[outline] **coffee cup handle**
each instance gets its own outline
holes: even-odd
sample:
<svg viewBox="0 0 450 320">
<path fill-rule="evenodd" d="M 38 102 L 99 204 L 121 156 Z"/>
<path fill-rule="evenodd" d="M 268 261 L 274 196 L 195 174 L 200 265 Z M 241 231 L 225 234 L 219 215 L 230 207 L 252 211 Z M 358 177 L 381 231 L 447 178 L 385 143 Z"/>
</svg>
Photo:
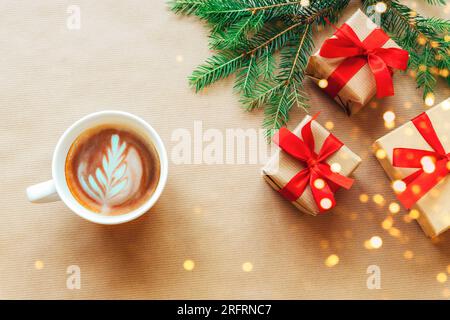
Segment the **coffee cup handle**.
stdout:
<svg viewBox="0 0 450 320">
<path fill-rule="evenodd" d="M 26 193 L 29 201 L 35 203 L 43 203 L 52 202 L 60 200 L 60 198 L 56 190 L 55 184 L 53 180 L 49 180 L 41 183 L 30 186 L 26 189 Z"/>
</svg>

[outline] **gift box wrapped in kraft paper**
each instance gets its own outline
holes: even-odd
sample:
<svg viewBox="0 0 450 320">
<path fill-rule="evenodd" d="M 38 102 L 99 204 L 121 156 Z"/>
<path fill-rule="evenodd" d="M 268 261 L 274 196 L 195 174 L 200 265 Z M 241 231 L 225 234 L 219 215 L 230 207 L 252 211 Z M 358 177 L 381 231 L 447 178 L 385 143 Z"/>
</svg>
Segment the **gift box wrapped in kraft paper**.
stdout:
<svg viewBox="0 0 450 320">
<path fill-rule="evenodd" d="M 393 188 L 399 200 L 407 209 L 411 209 L 413 214 L 410 216 L 416 217 L 424 232 L 430 237 L 434 237 L 448 230 L 450 226 L 450 101 L 449 98 L 438 105 L 423 113 L 379 139 L 375 142 L 374 147 L 377 157 L 387 174 L 393 181 Z"/>
<path fill-rule="evenodd" d="M 262 170 L 265 180 L 287 200 L 296 206 L 300 211 L 313 215 L 324 213 L 336 205 L 334 194 L 340 188 L 350 189 L 354 180 L 349 177 L 361 162 L 361 158 L 354 153 L 337 138 L 314 120 L 318 115 L 313 116 L 306 116 L 303 120 L 292 132 L 285 128 L 281 128 L 274 136 L 273 142 L 281 148 L 277 149 Z"/>
<path fill-rule="evenodd" d="M 307 75 L 311 78 L 332 98 L 339 104 L 348 115 L 356 113 L 374 97 L 380 98 L 394 95 L 393 76 L 393 69 L 406 70 L 409 56 L 408 52 L 402 49 L 381 29 L 365 15 L 359 8 L 340 28 L 336 28 L 334 35 L 323 43 L 319 51 L 310 57 L 306 71 Z"/>
</svg>

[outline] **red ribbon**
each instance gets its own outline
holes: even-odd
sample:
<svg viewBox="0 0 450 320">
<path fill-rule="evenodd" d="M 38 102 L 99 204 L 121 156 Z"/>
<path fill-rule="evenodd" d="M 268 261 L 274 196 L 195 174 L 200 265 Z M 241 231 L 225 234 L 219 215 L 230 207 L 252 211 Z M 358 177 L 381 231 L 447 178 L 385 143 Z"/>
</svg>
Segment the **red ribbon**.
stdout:
<svg viewBox="0 0 450 320">
<path fill-rule="evenodd" d="M 344 23 L 335 33 L 336 38 L 327 39 L 322 46 L 320 50 L 320 56 L 327 58 L 346 58 L 333 72 L 328 79 L 328 86 L 324 89 L 332 98 L 336 97 L 339 92 L 358 71 L 359 71 L 367 62 L 375 78 L 377 91 L 377 98 L 394 95 L 394 90 L 392 76 L 392 68 L 406 70 L 409 56 L 408 51 L 397 48 L 381 48 L 389 39 L 388 35 L 380 28 L 374 29 L 362 42 L 358 37 L 351 27 Z"/>
<path fill-rule="evenodd" d="M 405 207 L 409 209 L 440 181 L 446 177 L 450 172 L 450 153 L 446 153 L 439 139 L 427 114 L 423 113 L 411 120 L 420 134 L 434 151 L 405 148 L 395 148 L 393 151 L 393 164 L 395 167 L 410 168 L 419 168 L 421 169 L 403 179 L 406 185 L 406 189 L 397 195 L 398 199 Z M 433 160 L 434 168 L 433 172 L 427 172 L 423 169 L 422 160 L 426 155 Z"/>
<path fill-rule="evenodd" d="M 334 196 L 335 191 L 340 187 L 348 189 L 353 185 L 353 179 L 341 175 L 332 171 L 329 164 L 324 161 L 328 158 L 342 147 L 343 143 L 331 134 L 325 140 L 318 154 L 314 152 L 315 146 L 315 140 L 312 133 L 311 122 L 317 118 L 318 113 L 309 121 L 304 125 L 301 131 L 301 139 L 286 128 L 281 128 L 273 138 L 274 142 L 285 152 L 303 163 L 305 168 L 298 172 L 279 192 L 289 201 L 296 201 L 303 193 L 309 182 L 313 195 L 320 212 L 330 209 L 335 206 L 336 202 Z M 322 179 L 324 183 L 322 188 L 317 188 L 313 183 L 318 179 Z M 320 203 L 324 198 L 326 202 L 325 207 Z"/>
</svg>

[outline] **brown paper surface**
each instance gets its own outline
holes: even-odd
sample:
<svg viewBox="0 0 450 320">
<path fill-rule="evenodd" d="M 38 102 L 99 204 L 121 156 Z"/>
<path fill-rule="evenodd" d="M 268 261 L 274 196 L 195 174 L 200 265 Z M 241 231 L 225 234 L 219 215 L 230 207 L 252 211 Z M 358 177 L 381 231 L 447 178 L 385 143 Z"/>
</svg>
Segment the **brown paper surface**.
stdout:
<svg viewBox="0 0 450 320">
<path fill-rule="evenodd" d="M 262 110 L 249 113 L 242 110 L 238 95 L 233 93 L 233 76 L 196 95 L 185 80 L 194 68 L 210 55 L 207 29 L 198 19 L 179 17 L 169 12 L 165 1 L 22 0 L 0 2 L 0 40 L 2 44 L 0 111 L 0 162 L 2 169 L 0 188 L 0 299 L 344 299 L 449 299 L 450 282 L 436 282 L 437 273 L 446 273 L 450 260 L 450 231 L 431 241 L 416 223 L 404 221 L 407 211 L 403 209 L 393 216 L 389 211 L 390 202 L 397 202 L 385 173 L 371 152 L 373 141 L 390 131 L 384 126 L 383 115 L 387 110 L 395 111 L 397 127 L 426 109 L 414 79 L 402 73 L 396 75 L 396 95 L 371 103 L 354 117 L 348 117 L 308 78 L 304 83 L 313 115 L 320 110 L 320 123 L 331 131 L 364 160 L 354 174 L 355 183 L 351 189 L 336 193 L 338 207 L 326 214 L 317 216 L 303 215 L 262 180 L 260 172 L 267 159 L 256 164 L 175 164 L 172 153 L 179 142 L 174 134 L 180 129 L 189 132 L 193 142 L 195 123 L 201 123 L 204 131 L 214 129 L 224 134 L 226 129 L 235 128 L 258 130 L 264 117 Z M 141 116 L 158 131 L 167 148 L 170 162 L 167 186 L 156 205 L 138 220 L 118 226 L 102 226 L 85 221 L 71 212 L 63 203 L 31 204 L 26 200 L 25 189 L 29 185 L 50 179 L 52 153 L 60 135 L 75 121 L 89 113 L 107 109 L 119 109 Z M 75 4 L 81 8 L 81 30 L 66 29 L 68 7 Z M 427 6 L 424 1 L 417 1 L 416 10 L 426 16 L 448 17 L 442 6 Z M 368 267 L 376 265 L 381 273 L 381 289 L 367 288 Z M 81 289 L 67 288 L 69 266 L 79 266 L 81 273 Z M 293 129 L 306 115 L 300 108 L 292 108 L 288 128 Z M 450 90 L 439 80 L 435 94 L 437 103 L 450 96 Z M 340 24 L 354 13 L 362 2 L 354 0 L 343 13 Z M 328 27 L 314 35 L 317 46 L 334 32 Z M 366 249 L 365 242 L 378 235 L 383 242 L 379 249 Z M 339 263 L 330 268 L 325 262 L 332 254 L 339 256 Z M 389 231 L 381 226 L 390 215 L 393 223 Z M 195 263 L 191 272 L 183 267 L 188 259 Z M 385 200 L 379 205 L 372 200 L 378 194 Z"/>
<path fill-rule="evenodd" d="M 450 180 L 447 176 L 437 185 L 417 202 L 413 209 L 419 210 L 420 216 L 418 220 L 427 235 L 433 237 L 442 233 L 449 229 L 450 225 Z M 376 141 L 375 144 L 375 150 L 384 149 L 387 156 L 379 160 L 389 177 L 393 180 L 402 179 L 416 171 L 418 169 L 402 168 L 393 167 L 392 163 L 393 149 L 399 147 L 426 150 L 433 150 L 427 143 L 416 129 L 413 123 L 409 121 Z M 428 111 L 426 111 L 440 140 L 445 150 L 450 153 L 450 97 Z"/>
<path fill-rule="evenodd" d="M 372 72 L 366 63 L 348 82 L 340 91 L 334 99 L 344 110 L 349 115 L 356 113 L 374 97 L 376 93 L 376 83 Z M 324 58 L 319 55 L 320 50 L 310 57 L 306 72 L 313 80 L 317 82 L 322 79 L 327 79 L 345 58 Z M 378 26 L 370 20 L 359 8 L 346 22 L 355 32 L 362 41 Z M 390 38 L 383 46 L 383 48 L 401 48 Z"/>
<path fill-rule="evenodd" d="M 279 149 L 277 150 L 263 169 L 266 181 L 278 191 L 284 186 L 300 171 L 304 168 L 301 162 Z M 344 144 L 338 151 L 328 158 L 326 162 L 331 165 L 338 164 L 341 168 L 339 173 L 345 176 L 349 176 L 358 166 L 361 162 L 361 158 L 353 152 Z M 304 192 L 296 201 L 292 202 L 297 208 L 303 212 L 308 213 L 312 215 L 316 215 L 320 213 L 319 209 L 314 199 L 310 186 L 307 187 Z M 316 121 L 313 121 L 311 126 L 315 142 L 315 152 L 318 153 L 324 142 L 330 133 Z M 300 132 L 303 127 L 312 117 L 306 116 L 303 120 L 292 132 L 298 136 L 301 136 Z"/>
</svg>

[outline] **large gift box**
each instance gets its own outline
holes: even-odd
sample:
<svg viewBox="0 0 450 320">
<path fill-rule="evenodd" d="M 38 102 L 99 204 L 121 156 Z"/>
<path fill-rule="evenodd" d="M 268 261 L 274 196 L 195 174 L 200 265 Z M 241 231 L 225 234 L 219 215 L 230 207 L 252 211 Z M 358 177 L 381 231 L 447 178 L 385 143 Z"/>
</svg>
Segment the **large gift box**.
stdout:
<svg viewBox="0 0 450 320">
<path fill-rule="evenodd" d="M 274 141 L 279 147 L 262 170 L 265 180 L 276 190 L 289 201 L 293 203 L 300 211 L 314 215 L 325 212 L 335 206 L 334 193 L 341 187 L 349 189 L 354 181 L 349 177 L 361 162 L 361 158 L 353 152 L 332 134 L 315 121 L 315 117 L 306 116 L 303 120 L 292 132 L 282 127 L 274 137 Z"/>
<path fill-rule="evenodd" d="M 307 75 L 316 81 L 320 87 L 340 105 L 348 115 L 358 112 L 376 94 L 378 98 L 394 95 L 392 75 L 394 69 L 407 70 L 408 52 L 402 49 L 381 29 L 365 15 L 359 8 L 340 28 L 336 28 L 335 34 L 324 42 L 319 51 L 310 57 L 306 71 Z"/>
<path fill-rule="evenodd" d="M 434 237 L 449 229 L 450 223 L 450 98 L 441 103 L 394 130 L 376 141 L 374 145 L 375 151 L 382 150 L 377 157 L 389 177 L 394 181 L 393 186 L 399 200 L 407 209 L 415 210 L 414 216 L 418 216 L 418 222 L 428 236 Z"/>
</svg>

